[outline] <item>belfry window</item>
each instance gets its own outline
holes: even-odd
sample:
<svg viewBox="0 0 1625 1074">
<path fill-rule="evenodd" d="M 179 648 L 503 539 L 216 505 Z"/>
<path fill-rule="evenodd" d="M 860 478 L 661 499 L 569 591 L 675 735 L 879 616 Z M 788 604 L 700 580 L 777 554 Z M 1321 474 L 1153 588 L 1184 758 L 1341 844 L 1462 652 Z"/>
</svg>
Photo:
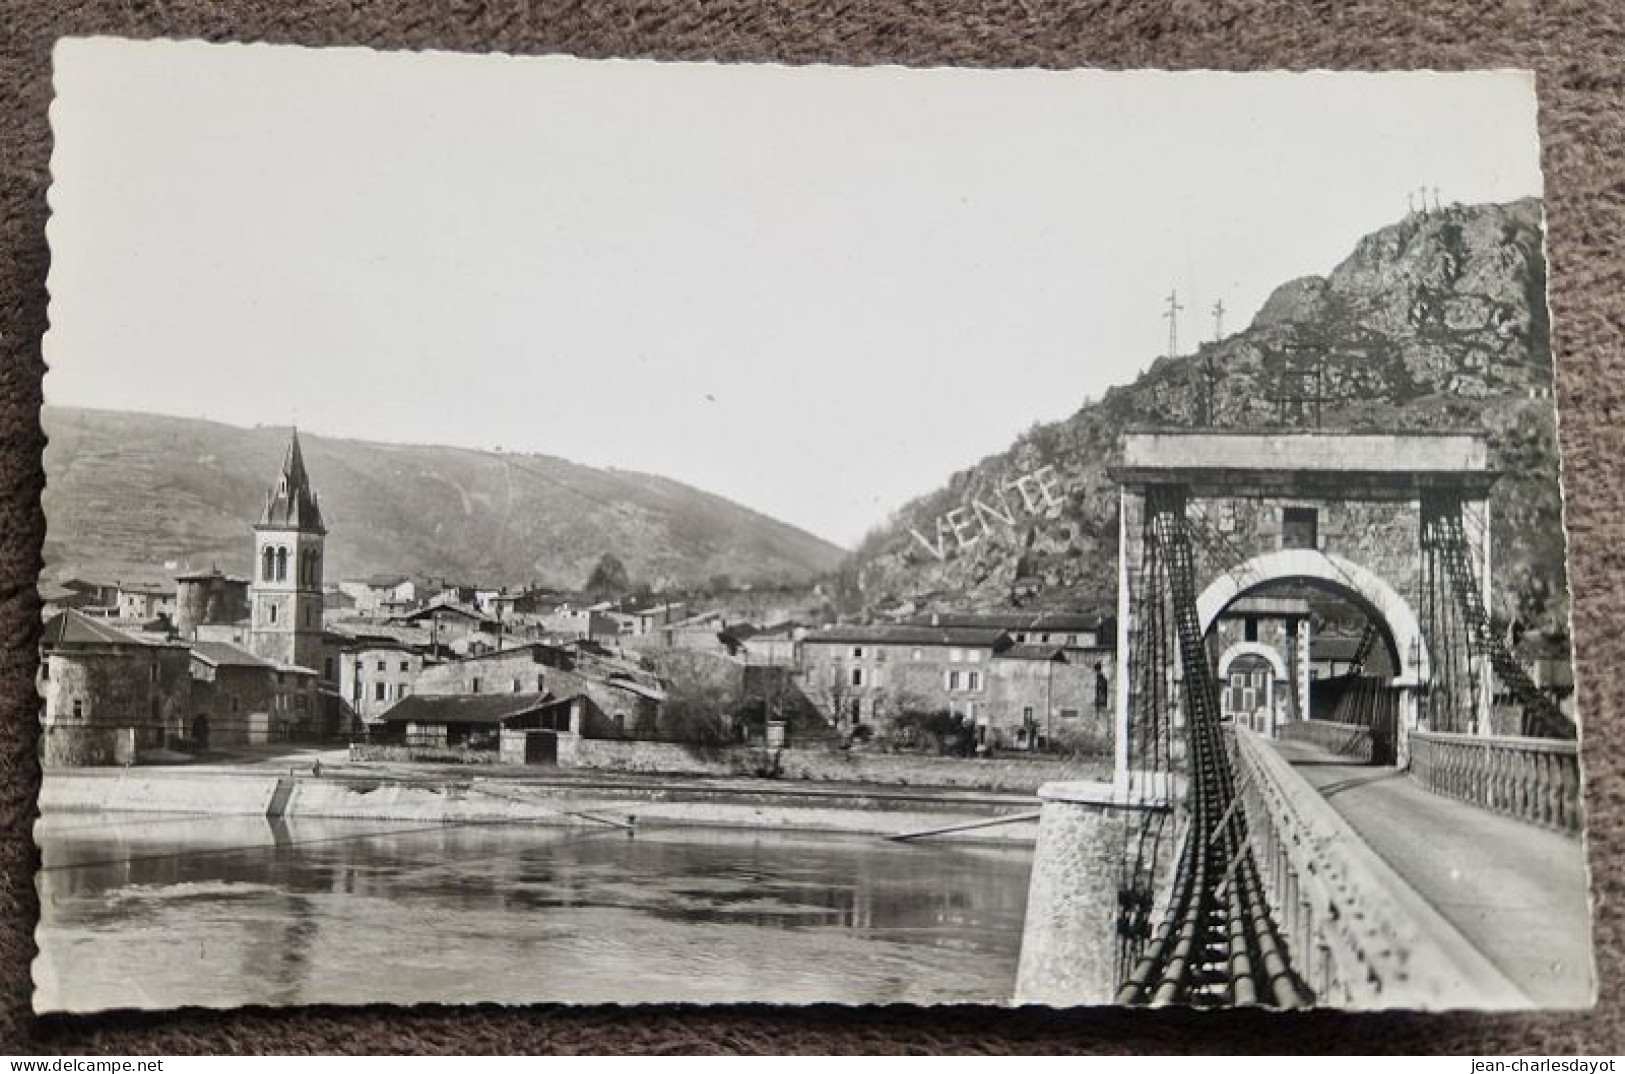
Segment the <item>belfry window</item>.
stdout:
<svg viewBox="0 0 1625 1074">
<path fill-rule="evenodd" d="M 288 558 L 288 552 L 285 547 L 277 548 L 276 555 L 276 580 L 281 581 L 286 580 L 287 576 Z"/>
<path fill-rule="evenodd" d="M 274 572 L 274 561 L 275 555 L 274 548 L 267 547 L 263 550 L 262 581 L 269 581 L 273 580 Z"/>
</svg>

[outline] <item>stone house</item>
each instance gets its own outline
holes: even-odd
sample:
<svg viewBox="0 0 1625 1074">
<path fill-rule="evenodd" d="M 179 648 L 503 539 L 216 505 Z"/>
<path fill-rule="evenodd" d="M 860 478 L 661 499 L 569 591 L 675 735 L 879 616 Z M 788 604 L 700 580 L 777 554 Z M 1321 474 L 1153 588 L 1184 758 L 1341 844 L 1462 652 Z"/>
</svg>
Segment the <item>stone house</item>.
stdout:
<svg viewBox="0 0 1625 1074">
<path fill-rule="evenodd" d="M 532 694 L 560 699 L 582 697 L 590 704 L 581 732 L 591 737 L 620 737 L 646 719 L 653 719 L 664 694 L 657 677 L 633 661 L 574 652 L 540 642 L 426 666 L 417 679 L 415 694 L 428 696 Z"/>
<path fill-rule="evenodd" d="M 561 603 L 553 612 L 540 617 L 540 626 L 550 633 L 564 639 L 587 639 L 603 642 L 617 641 L 622 635 L 622 625 L 607 610 L 600 608 L 580 608 Z"/>
<path fill-rule="evenodd" d="M 353 601 L 355 611 L 362 615 L 398 614 L 413 609 L 431 597 L 444 591 L 445 586 L 399 574 L 375 574 L 362 579 L 340 581 L 338 588 Z"/>
<path fill-rule="evenodd" d="M 269 661 L 239 646 L 224 642 L 198 641 L 191 644 L 192 712 L 188 737 L 203 745 L 263 744 L 274 741 L 315 741 L 332 734 L 331 716 L 323 702 L 318 674 L 311 669 Z"/>
<path fill-rule="evenodd" d="M 177 593 L 174 623 L 177 634 L 184 639 L 196 638 L 199 626 L 234 625 L 248 620 L 250 613 L 249 593 L 250 579 L 227 575 L 215 568 L 208 571 L 194 572 L 177 576 Z"/>
<path fill-rule="evenodd" d="M 888 732 L 895 717 L 906 712 L 948 712 L 973 725 L 978 744 L 991 748 L 1034 749 L 1078 743 L 1099 744 L 1109 733 L 1111 700 L 1109 656 L 1092 661 L 1093 648 L 1015 643 L 1008 629 L 997 625 L 870 624 L 831 627 L 805 634 L 800 643 L 804 691 L 843 732 Z"/>
<path fill-rule="evenodd" d="M 389 709 L 415 692 L 417 680 L 426 666 L 432 666 L 436 661 L 419 648 L 387 639 L 359 639 L 342 650 L 340 658 L 340 694 L 354 715 L 364 723 L 371 723 L 381 718 Z"/>
<path fill-rule="evenodd" d="M 555 763 L 559 758 L 561 741 L 575 739 L 591 735 L 590 703 L 581 698 L 557 698 L 542 693 L 463 695 L 413 695 L 394 707 L 381 723 L 379 738 L 431 756 L 435 750 L 453 749 L 497 753 L 505 763 Z"/>
<path fill-rule="evenodd" d="M 754 631 L 742 639 L 744 660 L 748 663 L 774 666 L 793 667 L 799 664 L 799 642 L 807 633 L 807 629 L 800 623 L 790 621 L 770 625 Z"/>
<path fill-rule="evenodd" d="M 128 621 L 145 623 L 164 617 L 173 621 L 177 608 L 177 591 L 173 585 L 150 582 L 120 583 L 118 590 L 117 611 L 118 618 Z"/>
<path fill-rule="evenodd" d="M 187 648 L 157 636 L 123 631 L 71 609 L 46 622 L 40 646 L 39 689 L 43 699 L 41 757 L 46 766 L 130 764 L 137 760 L 142 750 L 161 747 L 173 739 L 185 737 L 193 697 Z"/>
</svg>

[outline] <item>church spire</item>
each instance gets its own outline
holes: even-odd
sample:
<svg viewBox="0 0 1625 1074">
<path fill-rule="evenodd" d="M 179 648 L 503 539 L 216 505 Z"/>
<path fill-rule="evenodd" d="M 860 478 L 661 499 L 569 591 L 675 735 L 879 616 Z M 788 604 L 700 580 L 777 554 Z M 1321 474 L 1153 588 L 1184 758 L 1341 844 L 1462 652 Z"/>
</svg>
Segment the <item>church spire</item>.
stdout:
<svg viewBox="0 0 1625 1074">
<path fill-rule="evenodd" d="M 296 427 L 291 435 L 277 482 L 268 493 L 267 502 L 258 527 L 282 528 L 325 534 L 325 528 L 315 494 L 305 467 Z"/>
</svg>

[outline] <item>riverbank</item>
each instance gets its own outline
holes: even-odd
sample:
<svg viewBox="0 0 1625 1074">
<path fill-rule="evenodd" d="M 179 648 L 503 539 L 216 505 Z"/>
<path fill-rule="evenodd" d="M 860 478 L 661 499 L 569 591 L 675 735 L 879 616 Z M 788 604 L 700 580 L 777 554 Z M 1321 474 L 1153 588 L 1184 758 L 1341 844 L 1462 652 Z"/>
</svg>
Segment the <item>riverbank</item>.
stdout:
<svg viewBox="0 0 1625 1074">
<path fill-rule="evenodd" d="M 527 778 L 343 773 L 319 776 L 270 772 L 261 767 L 57 769 L 46 772 L 39 803 L 44 815 L 140 813 L 393 821 L 423 824 L 500 824 L 587 828 L 707 827 L 843 833 L 888 836 L 946 828 L 1032 813 L 1039 806 L 1035 796 L 959 790 L 733 779 L 533 777 Z M 945 833 L 931 838 L 974 842 L 1032 844 L 1038 822 L 1028 819 Z"/>
</svg>

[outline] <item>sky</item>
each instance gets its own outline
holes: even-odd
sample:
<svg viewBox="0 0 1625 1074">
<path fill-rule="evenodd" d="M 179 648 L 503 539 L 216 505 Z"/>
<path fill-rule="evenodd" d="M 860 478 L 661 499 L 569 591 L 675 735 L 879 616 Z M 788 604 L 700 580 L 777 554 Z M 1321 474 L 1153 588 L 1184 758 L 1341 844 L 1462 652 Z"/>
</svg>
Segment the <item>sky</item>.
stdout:
<svg viewBox="0 0 1625 1074">
<path fill-rule="evenodd" d="M 1447 203 L 1503 201 L 1541 193 L 1532 76 L 1520 73 L 1258 74 L 742 66 L 87 39 L 57 46 L 47 403 L 157 412 L 248 425 L 293 425 L 322 435 L 536 453 L 674 477 L 849 546 L 911 498 L 1138 373 L 1168 349 L 1167 294 L 1179 293 L 1179 351 L 1214 336 L 1213 303 L 1223 301 L 1225 333 L 1243 328 L 1279 283 L 1332 269 L 1365 233 L 1403 218 L 1409 193 L 1425 185 Z"/>
</svg>

